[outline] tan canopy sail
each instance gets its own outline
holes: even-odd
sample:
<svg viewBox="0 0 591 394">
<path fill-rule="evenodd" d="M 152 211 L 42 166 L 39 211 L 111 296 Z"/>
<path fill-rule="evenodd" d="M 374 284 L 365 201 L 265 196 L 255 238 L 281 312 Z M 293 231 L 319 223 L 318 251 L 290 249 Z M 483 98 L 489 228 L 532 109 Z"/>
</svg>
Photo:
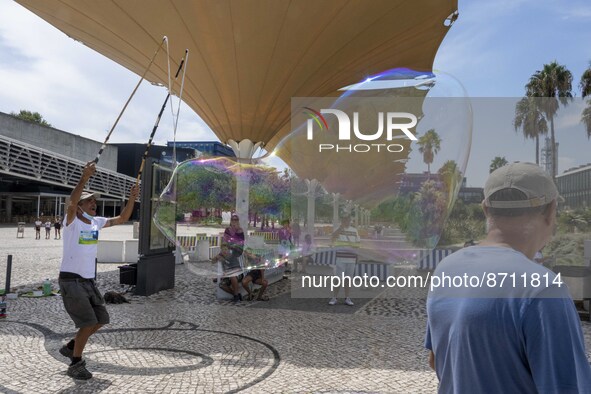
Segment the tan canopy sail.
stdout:
<svg viewBox="0 0 591 394">
<path fill-rule="evenodd" d="M 344 86 L 359 82 L 369 75 L 394 67 L 405 67 L 417 70 L 430 70 L 437 50 L 455 16 L 458 0 L 321 0 L 218 0 L 214 1 L 160 0 L 113 0 L 109 1 L 73 0 L 16 0 L 21 4 L 68 35 L 138 74 L 142 74 L 163 36 L 168 36 L 173 64 L 188 47 L 190 52 L 183 100 L 200 115 L 222 141 L 249 139 L 256 142 L 275 143 L 280 139 L 278 132 L 289 133 L 290 115 L 290 101 L 291 97 L 328 96 Z M 161 51 L 147 76 L 148 81 L 167 85 L 167 57 Z"/>
</svg>

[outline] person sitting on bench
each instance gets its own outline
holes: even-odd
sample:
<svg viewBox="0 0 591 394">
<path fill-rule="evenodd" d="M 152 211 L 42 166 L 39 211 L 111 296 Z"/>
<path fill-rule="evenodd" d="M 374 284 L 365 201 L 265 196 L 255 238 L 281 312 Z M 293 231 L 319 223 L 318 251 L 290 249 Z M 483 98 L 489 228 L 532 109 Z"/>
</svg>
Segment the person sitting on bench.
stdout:
<svg viewBox="0 0 591 394">
<path fill-rule="evenodd" d="M 228 242 L 222 242 L 220 247 L 221 251 L 218 255 L 212 258 L 212 262 L 221 262 L 223 271 L 222 278 L 219 285 L 221 289 L 234 296 L 234 302 L 240 302 L 242 299 L 239 289 L 239 284 L 242 279 L 242 269 L 238 257 L 238 252 L 231 248 Z"/>
<path fill-rule="evenodd" d="M 256 298 L 257 301 L 269 301 L 268 295 L 264 294 L 269 282 L 265 279 L 264 272 L 265 270 L 261 268 L 255 268 L 260 266 L 261 257 L 254 254 L 249 247 L 243 251 L 247 261 L 247 267 L 256 267 L 247 272 L 242 281 L 242 285 L 248 294 L 247 299 L 252 300 Z M 251 290 L 250 285 L 250 283 L 261 285 L 261 287 L 258 292 L 258 296 L 256 296 L 254 291 Z"/>
</svg>

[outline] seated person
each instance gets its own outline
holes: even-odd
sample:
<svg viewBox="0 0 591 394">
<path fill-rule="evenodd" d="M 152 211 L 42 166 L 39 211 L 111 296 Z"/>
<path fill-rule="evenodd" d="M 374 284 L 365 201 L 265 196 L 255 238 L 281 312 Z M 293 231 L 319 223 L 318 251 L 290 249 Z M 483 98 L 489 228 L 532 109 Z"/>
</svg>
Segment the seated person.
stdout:
<svg viewBox="0 0 591 394">
<path fill-rule="evenodd" d="M 278 249 L 280 258 L 283 258 L 289 255 L 292 245 L 292 236 L 291 232 L 290 223 L 288 219 L 286 219 L 281 222 L 282 228 L 278 230 L 279 245 Z"/>
<path fill-rule="evenodd" d="M 225 230 L 223 236 L 223 241 L 227 242 L 233 251 L 239 256 L 241 255 L 243 250 L 245 239 L 245 235 L 243 230 L 240 226 L 240 223 L 238 215 L 232 214 L 229 226 Z"/>
<path fill-rule="evenodd" d="M 248 294 L 248 300 L 253 300 L 255 295 L 250 287 L 250 282 L 260 285 L 261 287 L 259 290 L 258 295 L 256 299 L 258 301 L 267 301 L 269 300 L 268 296 L 264 293 L 268 285 L 268 281 L 264 278 L 264 269 L 253 269 L 255 270 L 250 270 L 242 280 L 242 285 Z"/>
<path fill-rule="evenodd" d="M 242 278 L 242 270 L 238 258 L 239 254 L 235 250 L 230 248 L 230 245 L 226 242 L 222 242 L 220 247 L 221 251 L 218 255 L 212 258 L 212 262 L 221 262 L 223 271 L 222 275 L 222 279 L 219 285 L 221 289 L 234 296 L 234 302 L 240 302 L 242 299 L 239 289 L 239 282 Z"/>
<path fill-rule="evenodd" d="M 294 265 L 296 272 L 298 264 L 301 264 L 301 272 L 306 273 L 307 264 L 313 264 L 314 260 L 312 256 L 314 253 L 314 248 L 312 242 L 312 238 L 310 234 L 306 234 L 304 240 L 301 252 L 301 257 L 294 260 Z"/>
<path fill-rule="evenodd" d="M 242 281 L 242 285 L 248 294 L 248 299 L 253 300 L 255 296 L 254 292 L 250 289 L 250 282 L 261 286 L 256 300 L 263 301 L 268 301 L 269 298 L 264 293 L 268 285 L 268 281 L 264 278 L 264 265 L 261 260 L 261 256 L 257 255 L 251 247 L 247 247 L 244 251 L 245 263 L 245 267 L 249 270 Z"/>
</svg>

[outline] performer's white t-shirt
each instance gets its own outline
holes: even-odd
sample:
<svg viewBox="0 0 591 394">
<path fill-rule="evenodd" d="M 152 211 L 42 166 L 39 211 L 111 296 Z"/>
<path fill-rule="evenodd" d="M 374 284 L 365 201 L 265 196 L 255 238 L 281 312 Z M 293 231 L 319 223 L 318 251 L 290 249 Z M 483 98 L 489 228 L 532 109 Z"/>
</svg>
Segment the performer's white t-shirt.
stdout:
<svg viewBox="0 0 591 394">
<path fill-rule="evenodd" d="M 99 230 L 104 227 L 108 219 L 103 217 L 93 217 L 91 223 L 87 224 L 75 217 L 72 223 L 66 226 L 67 220 L 67 215 L 63 222 L 63 255 L 60 272 L 69 272 L 77 274 L 84 278 L 95 278 L 95 260 L 97 256 Z"/>
</svg>

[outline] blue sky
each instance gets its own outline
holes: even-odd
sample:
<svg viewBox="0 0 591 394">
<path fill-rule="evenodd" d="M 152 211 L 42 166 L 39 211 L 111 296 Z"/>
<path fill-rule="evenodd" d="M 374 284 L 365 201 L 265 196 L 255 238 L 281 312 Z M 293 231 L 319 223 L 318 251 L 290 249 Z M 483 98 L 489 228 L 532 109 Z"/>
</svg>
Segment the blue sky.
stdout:
<svg viewBox="0 0 591 394">
<path fill-rule="evenodd" d="M 512 105 L 507 105 L 524 94 L 524 86 L 530 76 L 544 64 L 555 60 L 566 66 L 573 73 L 573 94 L 579 97 L 579 102 L 565 112 L 561 121 L 557 121 L 556 137 L 559 144 L 559 174 L 571 167 L 591 162 L 591 144 L 578 122 L 573 122 L 575 107 L 581 104 L 579 84 L 580 77 L 591 61 L 591 10 L 591 1 L 580 1 L 480 0 L 460 1 L 459 6 L 460 16 L 448 33 L 437 54 L 434 67 L 454 75 L 464 86 L 469 96 L 473 97 L 475 116 L 471 154 L 466 173 L 468 185 L 482 186 L 488 174 L 488 168 L 493 157 L 504 156 L 509 161 L 535 161 L 535 145 L 533 140 L 526 140 L 511 127 Z M 485 99 L 494 96 L 498 99 Z"/>
<path fill-rule="evenodd" d="M 490 162 L 494 156 L 504 156 L 510 161 L 534 161 L 534 143 L 515 133 L 510 122 L 511 110 L 507 103 L 522 95 L 523 87 L 530 75 L 546 63 L 556 60 L 570 69 L 574 76 L 573 93 L 580 97 L 578 83 L 591 58 L 591 2 L 580 0 L 471 0 L 459 2 L 459 18 L 449 31 L 437 54 L 434 68 L 451 74 L 461 81 L 469 96 L 476 98 L 509 98 L 503 101 L 478 99 L 475 108 L 472 151 L 466 174 L 469 185 L 482 186 L 487 175 Z M 138 76 L 69 38 L 19 5 L 9 0 L 0 0 L 0 111 L 7 113 L 21 109 L 28 109 L 42 113 L 55 127 L 101 141 L 138 80 Z M 143 83 L 112 137 L 111 142 L 145 142 L 166 94 L 165 89 Z M 576 115 L 570 111 L 561 124 L 571 126 L 556 130 L 560 145 L 559 171 L 591 161 L 591 143 L 576 125 Z M 217 139 L 192 110 L 182 104 L 177 140 Z M 172 139 L 172 116 L 167 109 L 156 138 L 157 144 Z M 494 120 L 501 108 L 505 108 L 500 120 Z"/>
</svg>

